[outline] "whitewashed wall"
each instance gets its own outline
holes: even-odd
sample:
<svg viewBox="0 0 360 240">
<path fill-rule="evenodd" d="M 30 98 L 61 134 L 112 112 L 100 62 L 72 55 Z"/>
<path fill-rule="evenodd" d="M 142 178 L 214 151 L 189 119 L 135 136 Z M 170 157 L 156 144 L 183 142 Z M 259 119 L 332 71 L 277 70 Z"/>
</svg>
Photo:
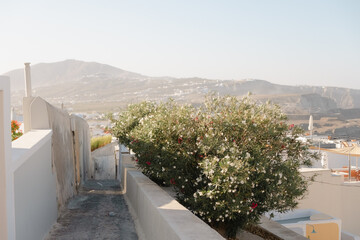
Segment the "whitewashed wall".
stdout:
<svg viewBox="0 0 360 240">
<path fill-rule="evenodd" d="M 11 145 L 10 122 L 10 82 L 8 77 L 0 76 L 0 239 L 15 239 L 14 222 L 14 209 L 12 203 L 12 199 L 13 195 L 12 192 L 12 181 L 8 180 L 11 178 L 10 171 L 6 170 L 10 167 L 11 155 Z"/>
<path fill-rule="evenodd" d="M 46 130 L 30 131 L 11 143 L 10 106 L 10 82 L 8 78 L 0 76 L 0 240 L 4 239 L 13 240 L 17 239 L 36 240 L 41 239 L 46 235 L 57 218 L 57 206 L 55 176 L 52 170 L 51 143 L 52 130 Z"/>
<path fill-rule="evenodd" d="M 34 130 L 27 133 L 12 143 L 12 163 L 14 183 L 15 226 L 17 240 L 36 240 L 43 239 L 57 219 L 57 209 L 56 188 L 55 175 L 52 170 L 51 143 L 52 130 Z"/>
</svg>

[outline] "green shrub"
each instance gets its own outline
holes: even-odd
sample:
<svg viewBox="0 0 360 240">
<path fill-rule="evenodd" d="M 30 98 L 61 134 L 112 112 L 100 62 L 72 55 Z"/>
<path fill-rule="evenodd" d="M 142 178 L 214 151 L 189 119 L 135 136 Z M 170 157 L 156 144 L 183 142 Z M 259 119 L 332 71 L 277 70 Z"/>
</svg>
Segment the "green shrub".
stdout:
<svg viewBox="0 0 360 240">
<path fill-rule="evenodd" d="M 107 135 L 103 136 L 95 137 L 91 138 L 91 151 L 93 151 L 106 145 L 107 144 L 111 143 L 112 139 L 112 135 Z"/>
<path fill-rule="evenodd" d="M 126 145 L 127 145 L 131 142 L 131 138 L 130 134 L 134 128 L 136 128 L 139 123 L 140 119 L 153 112 L 155 108 L 155 104 L 150 102 L 144 102 L 137 104 L 129 105 L 128 110 L 122 113 L 120 119 L 122 120 L 116 122 L 116 126 L 112 128 L 112 134 L 118 138 L 120 142 Z"/>
<path fill-rule="evenodd" d="M 297 205 L 297 201 L 303 196 L 307 188 L 307 182 L 298 171 L 301 165 L 311 166 L 310 158 L 317 157 L 308 151 L 309 146 L 296 140 L 303 131 L 299 128 L 285 124 L 286 117 L 281 111 L 279 107 L 269 103 L 263 104 L 257 104 L 249 98 L 221 97 L 208 96 L 203 107 L 197 109 L 191 106 L 176 105 L 173 101 L 157 104 L 147 102 L 131 105 L 127 111 L 121 114 L 113 129 L 113 131 L 119 139 L 135 152 L 136 161 L 143 172 L 155 181 L 173 185 L 177 193 L 178 200 L 195 214 L 211 225 L 217 227 L 221 225 L 225 226 L 228 236 L 234 236 L 238 227 L 243 227 L 247 224 L 257 222 L 263 213 L 276 210 L 282 212 L 292 209 Z"/>
</svg>

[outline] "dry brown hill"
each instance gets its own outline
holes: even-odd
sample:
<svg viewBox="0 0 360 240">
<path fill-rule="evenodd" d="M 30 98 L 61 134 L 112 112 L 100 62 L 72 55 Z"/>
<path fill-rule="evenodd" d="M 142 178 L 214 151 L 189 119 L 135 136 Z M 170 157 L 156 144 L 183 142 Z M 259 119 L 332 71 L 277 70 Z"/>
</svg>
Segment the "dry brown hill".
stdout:
<svg viewBox="0 0 360 240">
<path fill-rule="evenodd" d="M 35 95 L 40 96 L 59 107 L 62 103 L 68 108 L 78 111 L 117 111 L 124 108 L 127 104 L 144 100 L 165 100 L 171 98 L 184 103 L 200 104 L 203 100 L 204 95 L 210 92 L 216 92 L 222 95 L 230 94 L 231 95 L 242 96 L 251 92 L 255 98 L 261 101 L 269 100 L 280 105 L 290 116 L 293 121 L 305 121 L 309 113 L 319 114 L 323 117 L 337 118 L 342 114 L 340 109 L 353 109 L 360 108 L 360 90 L 332 87 L 278 85 L 262 80 L 215 80 L 196 78 L 150 77 L 130 72 L 111 66 L 94 62 L 86 62 L 74 60 L 67 60 L 63 62 L 32 64 L 32 83 Z M 20 106 L 24 88 L 23 69 L 17 69 L 4 74 L 11 77 L 12 101 L 14 105 Z M 353 119 L 360 118 L 360 112 L 352 110 Z M 339 119 L 338 126 L 343 127 L 340 123 L 346 123 L 344 119 Z M 338 128 L 332 125 L 328 128 Z M 334 112 L 340 112 L 337 116 Z"/>
</svg>

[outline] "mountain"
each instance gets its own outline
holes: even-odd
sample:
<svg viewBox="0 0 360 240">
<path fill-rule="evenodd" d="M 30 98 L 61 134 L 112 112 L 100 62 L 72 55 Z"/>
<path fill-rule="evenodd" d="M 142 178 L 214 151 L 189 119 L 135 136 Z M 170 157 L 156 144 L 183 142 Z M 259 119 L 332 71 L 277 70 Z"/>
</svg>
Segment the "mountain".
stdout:
<svg viewBox="0 0 360 240">
<path fill-rule="evenodd" d="M 360 108 L 360 90 L 331 87 L 299 86 L 291 86 L 274 84 L 263 80 L 214 80 L 195 78 L 150 77 L 130 72 L 111 66 L 94 62 L 86 62 L 74 60 L 66 60 L 61 62 L 36 64 L 31 66 L 32 82 L 33 91 L 53 103 L 106 102 L 121 102 L 121 104 L 143 100 L 165 100 L 171 97 L 177 100 L 192 103 L 200 103 L 205 93 L 216 92 L 222 95 L 228 94 L 242 96 L 251 92 L 255 98 L 261 101 L 270 100 L 283 106 L 285 111 L 289 113 L 314 112 L 326 112 L 332 109 L 341 108 L 345 109 Z M 24 88 L 24 69 L 17 69 L 4 74 L 11 78 L 11 88 L 19 98 Z"/>
<path fill-rule="evenodd" d="M 293 86 L 274 84 L 267 81 L 254 79 L 238 80 L 215 80 L 196 78 L 150 77 L 130 72 L 111 66 L 94 62 L 86 62 L 74 60 L 68 60 L 60 62 L 35 64 L 31 66 L 33 92 L 35 96 L 41 96 L 51 103 L 58 106 L 64 104 L 66 108 L 76 111 L 118 111 L 124 108 L 130 103 L 138 102 L 144 100 L 152 100 L 159 101 L 171 98 L 183 103 L 200 104 L 207 93 L 215 92 L 221 95 L 231 95 L 242 96 L 251 92 L 254 99 L 263 102 L 268 100 L 280 105 L 294 123 L 305 126 L 308 120 L 309 112 L 314 115 L 318 129 L 325 133 L 334 132 L 334 128 L 342 128 L 345 133 L 348 127 L 360 126 L 360 90 L 332 87 L 300 86 Z M 19 110 L 24 92 L 24 76 L 23 69 L 17 69 L 4 74 L 10 77 L 12 90 L 12 104 Z"/>
<path fill-rule="evenodd" d="M 33 88 L 48 86 L 52 86 L 57 84 L 71 82 L 80 80 L 84 78 L 94 76 L 98 76 L 102 78 L 124 78 L 131 79 L 142 78 L 143 76 L 139 74 L 133 73 L 116 68 L 109 65 L 92 62 L 86 62 L 74 60 L 64 60 L 66 61 L 51 63 L 42 63 L 31 65 L 32 85 Z M 4 74 L 2 75 L 9 76 L 11 80 L 11 90 L 23 90 L 25 85 L 24 82 L 24 69 L 17 69 Z"/>
</svg>

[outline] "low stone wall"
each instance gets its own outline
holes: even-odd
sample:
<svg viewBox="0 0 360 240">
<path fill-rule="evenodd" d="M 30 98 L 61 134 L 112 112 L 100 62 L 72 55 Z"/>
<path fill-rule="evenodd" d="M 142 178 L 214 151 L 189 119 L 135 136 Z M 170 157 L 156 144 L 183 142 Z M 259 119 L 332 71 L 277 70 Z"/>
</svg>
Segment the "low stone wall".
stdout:
<svg viewBox="0 0 360 240">
<path fill-rule="evenodd" d="M 139 224 L 145 239 L 150 240 L 175 240 L 184 239 L 209 240 L 224 239 L 223 237 L 184 207 L 171 197 L 157 185 L 139 171 L 134 168 L 128 161 L 124 160 L 122 167 L 122 173 L 123 179 L 122 184 L 125 192 L 125 196 L 130 209 L 134 216 L 135 221 Z M 129 159 L 126 155 L 123 159 Z"/>
</svg>

